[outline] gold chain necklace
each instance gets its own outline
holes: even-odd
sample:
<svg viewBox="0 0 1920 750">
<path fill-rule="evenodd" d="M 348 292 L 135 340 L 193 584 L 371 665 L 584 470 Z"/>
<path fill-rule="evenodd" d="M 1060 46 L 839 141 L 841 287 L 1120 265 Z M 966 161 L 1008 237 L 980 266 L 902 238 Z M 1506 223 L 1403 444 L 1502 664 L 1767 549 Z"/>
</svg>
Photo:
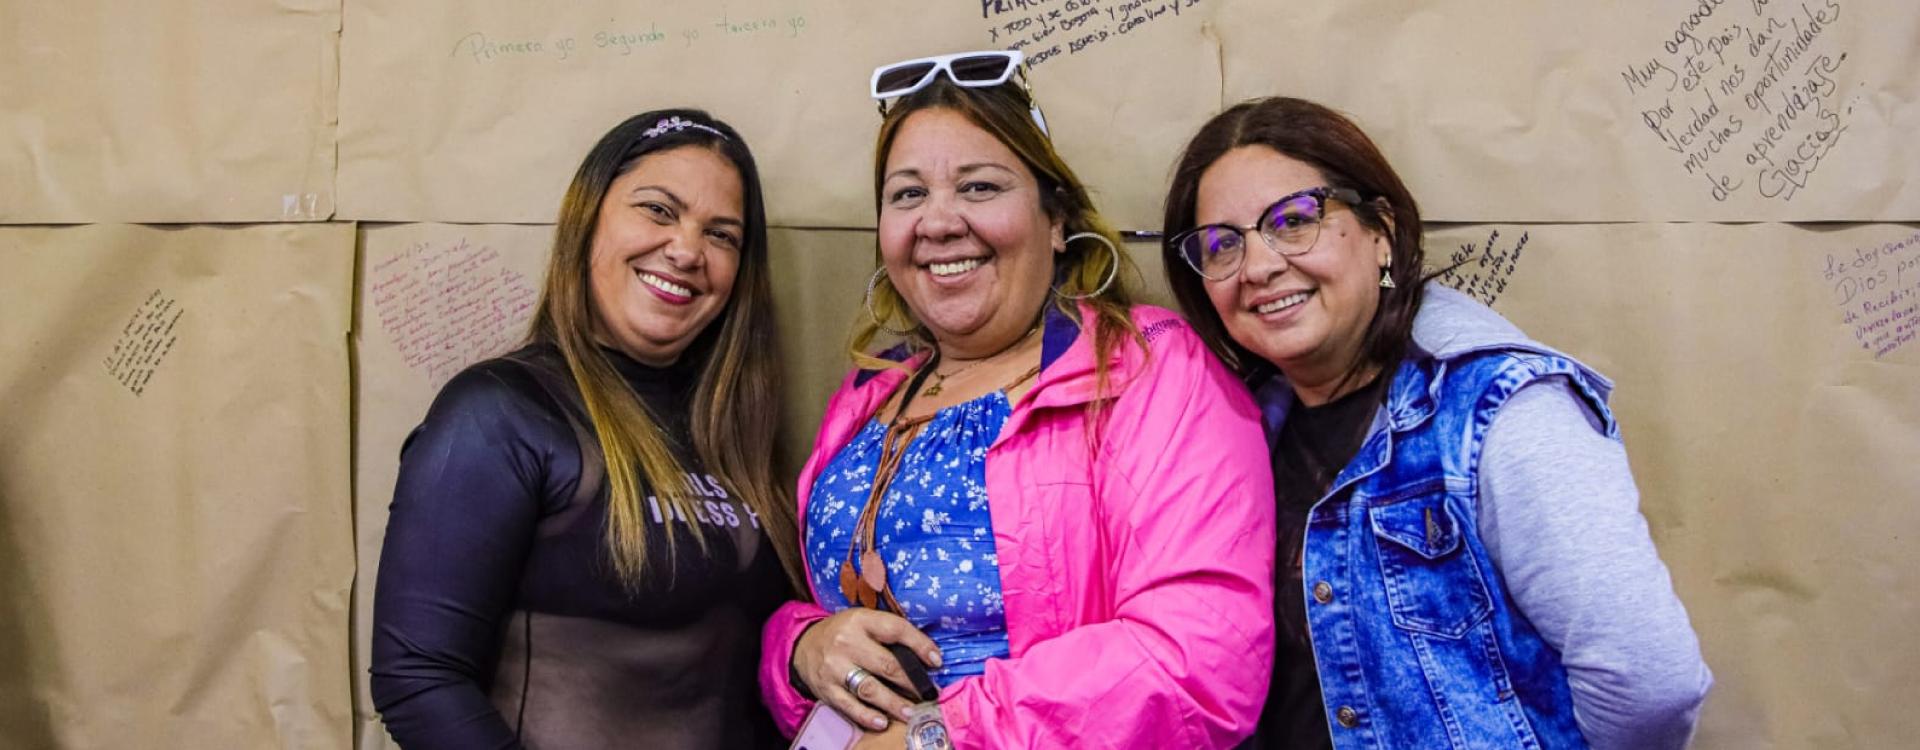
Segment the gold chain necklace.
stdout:
<svg viewBox="0 0 1920 750">
<path fill-rule="evenodd" d="M 1039 321 L 1024 334 L 1006 347 L 998 351 L 981 358 L 972 361 L 947 373 L 940 373 L 936 368 L 931 374 L 933 382 L 922 392 L 928 396 L 936 396 L 940 394 L 947 379 L 951 377 L 955 377 L 974 367 L 992 360 L 1018 347 L 1043 327 Z"/>
</svg>

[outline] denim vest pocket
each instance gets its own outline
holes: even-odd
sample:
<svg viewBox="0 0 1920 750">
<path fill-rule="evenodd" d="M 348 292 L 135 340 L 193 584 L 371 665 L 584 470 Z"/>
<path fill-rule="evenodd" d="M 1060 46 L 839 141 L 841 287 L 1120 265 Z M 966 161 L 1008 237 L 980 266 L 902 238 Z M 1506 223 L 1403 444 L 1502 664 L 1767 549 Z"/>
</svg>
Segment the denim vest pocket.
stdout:
<svg viewBox="0 0 1920 750">
<path fill-rule="evenodd" d="M 1458 515 L 1452 510 L 1445 491 L 1436 491 L 1369 508 L 1370 521 L 1376 541 L 1387 596 L 1394 624 L 1401 629 L 1452 639 L 1461 637 L 1492 612 L 1491 598 L 1474 558 L 1464 540 Z"/>
</svg>

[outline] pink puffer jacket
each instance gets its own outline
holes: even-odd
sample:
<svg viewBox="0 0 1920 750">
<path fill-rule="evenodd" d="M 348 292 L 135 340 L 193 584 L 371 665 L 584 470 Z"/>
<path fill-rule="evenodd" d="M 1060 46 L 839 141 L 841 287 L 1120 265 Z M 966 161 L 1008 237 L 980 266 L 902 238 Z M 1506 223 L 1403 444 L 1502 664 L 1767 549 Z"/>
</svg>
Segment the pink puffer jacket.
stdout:
<svg viewBox="0 0 1920 750">
<path fill-rule="evenodd" d="M 1096 395 L 1092 339 L 1064 314 L 1048 314 L 1039 379 L 1013 410 L 986 458 L 987 487 L 1001 574 L 1010 659 L 988 661 L 984 675 L 960 679 L 941 693 L 940 704 L 957 748 L 1226 748 L 1250 734 L 1262 708 L 1271 669 L 1274 508 L 1269 460 L 1257 410 L 1242 385 L 1218 363 L 1184 321 L 1165 309 L 1140 306 L 1132 314 L 1149 343 L 1150 357 L 1129 344 L 1108 373 L 1118 397 L 1110 403 L 1098 452 L 1090 456 L 1084 407 Z M 853 372 L 834 395 L 798 485 L 802 519 L 817 474 L 889 397 L 906 373 L 889 370 Z M 807 625 L 829 614 L 812 603 L 789 602 L 765 625 L 761 692 L 784 731 L 791 735 L 812 705 L 789 684 L 789 666 L 794 641 Z"/>
</svg>

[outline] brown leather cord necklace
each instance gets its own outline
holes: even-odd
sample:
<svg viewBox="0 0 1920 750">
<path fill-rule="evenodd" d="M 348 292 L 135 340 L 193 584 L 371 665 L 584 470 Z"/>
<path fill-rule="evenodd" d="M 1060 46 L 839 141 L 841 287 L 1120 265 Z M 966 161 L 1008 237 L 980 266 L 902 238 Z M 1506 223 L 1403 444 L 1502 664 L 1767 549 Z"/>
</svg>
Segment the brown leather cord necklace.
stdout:
<svg viewBox="0 0 1920 750">
<path fill-rule="evenodd" d="M 889 423 L 882 444 L 882 453 L 874 474 L 871 490 L 857 522 L 849 549 L 840 571 L 841 593 L 854 605 L 906 615 L 889 588 L 885 563 L 876 548 L 876 525 L 882 499 L 899 470 L 906 448 L 928 423 L 937 415 L 938 411 L 910 419 L 904 417 L 915 395 L 939 362 L 937 352 L 908 383 L 900 404 Z M 1041 367 L 1035 366 L 1000 388 L 1003 392 L 1012 390 L 1038 374 Z"/>
</svg>

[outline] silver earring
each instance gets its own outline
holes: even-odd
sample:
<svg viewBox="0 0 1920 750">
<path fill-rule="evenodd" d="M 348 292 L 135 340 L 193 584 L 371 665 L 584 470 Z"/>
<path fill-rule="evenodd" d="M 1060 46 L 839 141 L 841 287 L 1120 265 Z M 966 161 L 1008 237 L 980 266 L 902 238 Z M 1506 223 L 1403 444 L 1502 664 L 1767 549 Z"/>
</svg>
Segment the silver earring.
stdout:
<svg viewBox="0 0 1920 750">
<path fill-rule="evenodd" d="M 1382 268 L 1382 274 L 1379 283 L 1379 287 L 1387 289 L 1391 289 L 1397 287 L 1390 276 L 1391 260 L 1390 255 L 1386 264 Z"/>
<path fill-rule="evenodd" d="M 885 268 L 879 268 L 871 277 L 866 289 L 863 305 L 866 312 L 877 328 L 885 332 L 898 336 L 903 336 L 912 333 L 912 329 L 904 330 L 899 330 L 888 327 L 880 317 L 876 315 L 872 306 L 872 297 L 875 289 L 880 280 L 885 274 Z"/>
<path fill-rule="evenodd" d="M 1102 243 L 1114 257 L 1114 261 L 1102 284 L 1092 292 L 1081 295 L 1071 295 L 1060 292 L 1057 287 L 1053 288 L 1053 292 L 1064 299 L 1081 300 L 1097 297 L 1105 292 L 1116 279 L 1121 263 L 1120 252 L 1113 242 L 1104 236 L 1094 232 L 1081 232 L 1065 238 L 1064 245 L 1070 245 L 1072 241 L 1079 239 L 1094 239 Z"/>
</svg>

